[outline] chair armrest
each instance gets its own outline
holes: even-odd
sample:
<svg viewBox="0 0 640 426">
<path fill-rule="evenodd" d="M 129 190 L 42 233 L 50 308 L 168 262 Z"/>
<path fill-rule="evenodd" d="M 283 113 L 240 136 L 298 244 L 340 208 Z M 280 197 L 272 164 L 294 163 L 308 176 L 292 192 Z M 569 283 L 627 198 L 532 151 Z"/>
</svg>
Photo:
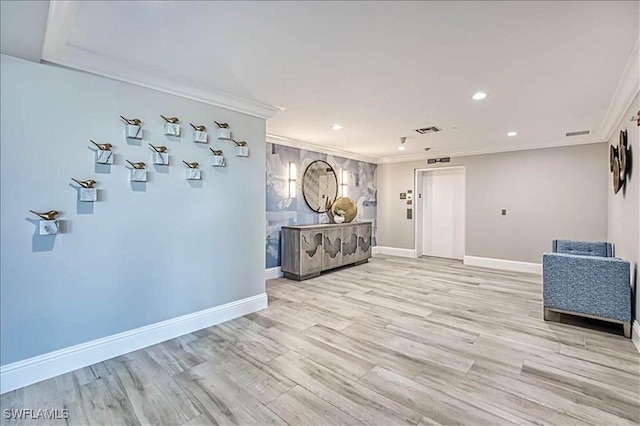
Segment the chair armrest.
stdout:
<svg viewBox="0 0 640 426">
<path fill-rule="evenodd" d="M 544 306 L 626 322 L 631 322 L 631 305 L 630 266 L 629 262 L 618 258 L 585 256 L 556 253 L 543 254 L 543 288 Z"/>
</svg>

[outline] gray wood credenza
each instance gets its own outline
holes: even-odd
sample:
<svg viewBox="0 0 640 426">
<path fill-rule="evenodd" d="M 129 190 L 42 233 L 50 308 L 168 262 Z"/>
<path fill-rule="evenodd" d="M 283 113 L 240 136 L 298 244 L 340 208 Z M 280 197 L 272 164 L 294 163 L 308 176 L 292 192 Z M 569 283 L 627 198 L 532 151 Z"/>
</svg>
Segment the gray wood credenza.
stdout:
<svg viewBox="0 0 640 426">
<path fill-rule="evenodd" d="M 345 224 L 325 224 L 301 226 L 282 226 L 281 255 L 282 263 L 281 269 L 285 277 L 298 280 L 302 280 L 318 276 L 323 271 L 346 265 L 366 263 L 371 256 L 371 246 L 372 222 L 354 222 Z"/>
</svg>

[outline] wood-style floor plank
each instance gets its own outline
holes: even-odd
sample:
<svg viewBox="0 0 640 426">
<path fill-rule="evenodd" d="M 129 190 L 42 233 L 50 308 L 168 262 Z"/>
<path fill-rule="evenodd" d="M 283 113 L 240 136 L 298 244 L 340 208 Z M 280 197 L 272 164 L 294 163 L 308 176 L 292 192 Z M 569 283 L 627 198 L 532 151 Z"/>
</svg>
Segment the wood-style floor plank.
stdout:
<svg viewBox="0 0 640 426">
<path fill-rule="evenodd" d="M 0 396 L 0 409 L 69 409 L 69 419 L 2 419 L 2 425 L 54 424 L 59 425 L 130 425 L 147 424 L 170 425 L 269 424 L 315 425 L 352 424 L 466 425 L 505 424 L 640 424 L 640 356 L 631 341 L 621 336 L 621 327 L 562 315 L 559 323 L 543 321 L 541 276 L 471 267 L 445 259 L 414 259 L 380 256 L 359 267 L 339 269 L 304 282 L 276 279 L 267 281 L 268 309 L 105 361 Z"/>
</svg>

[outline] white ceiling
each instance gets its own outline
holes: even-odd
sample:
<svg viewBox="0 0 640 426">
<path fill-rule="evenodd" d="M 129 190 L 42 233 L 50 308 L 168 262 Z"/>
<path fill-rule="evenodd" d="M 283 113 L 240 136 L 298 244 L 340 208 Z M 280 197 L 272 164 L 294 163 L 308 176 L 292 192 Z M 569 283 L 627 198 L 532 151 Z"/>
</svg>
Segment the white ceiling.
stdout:
<svg viewBox="0 0 640 426">
<path fill-rule="evenodd" d="M 4 54 L 15 56 L 34 61 L 39 61 L 42 56 L 42 49 L 45 33 L 49 1 L 3 1 L 0 1 L 0 51 Z M 28 26 L 24 24 L 29 22 Z"/>
<path fill-rule="evenodd" d="M 93 1 L 56 4 L 58 20 L 50 20 L 45 45 L 45 60 L 155 87 L 162 87 L 205 99 L 221 93 L 241 110 L 261 111 L 260 115 L 272 115 L 269 105 L 284 109 L 268 120 L 266 129 L 272 134 L 381 159 L 402 156 L 407 159 L 424 154 L 423 147 L 431 147 L 430 155 L 491 152 L 601 141 L 606 137 L 603 121 L 638 38 L 639 3 L 606 1 L 502 2 L 343 2 L 303 1 L 297 2 Z M 419 137 L 412 129 L 434 125 L 441 127 L 443 132 Z M 566 138 L 564 132 L 591 129 L 591 136 Z M 482 102 L 471 101 L 470 96 L 480 89 L 490 96 Z M 3 1 L 2 52 L 6 53 L 5 12 Z M 404 153 L 397 150 L 399 136 L 409 136 Z M 330 130 L 332 123 L 343 124 L 343 131 Z M 514 139 L 505 135 L 511 129 L 520 132 Z M 21 31 L 32 31 L 30 24 Z"/>
</svg>

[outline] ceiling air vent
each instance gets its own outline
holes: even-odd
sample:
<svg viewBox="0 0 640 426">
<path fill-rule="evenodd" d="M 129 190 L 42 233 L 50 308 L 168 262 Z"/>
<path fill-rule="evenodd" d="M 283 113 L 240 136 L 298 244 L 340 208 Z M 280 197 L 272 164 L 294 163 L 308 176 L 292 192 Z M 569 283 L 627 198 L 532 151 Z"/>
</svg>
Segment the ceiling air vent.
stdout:
<svg viewBox="0 0 640 426">
<path fill-rule="evenodd" d="M 568 132 L 564 135 L 567 137 L 577 136 L 586 135 L 590 134 L 590 130 L 584 130 L 582 131 Z"/>
<path fill-rule="evenodd" d="M 414 130 L 418 133 L 421 134 L 425 134 L 439 132 L 443 129 L 441 129 L 435 126 L 430 126 L 432 127 L 427 127 L 416 129 Z"/>
<path fill-rule="evenodd" d="M 439 158 L 427 159 L 427 164 L 445 163 L 449 163 L 451 161 L 450 157 L 441 157 L 443 158 Z"/>
</svg>

